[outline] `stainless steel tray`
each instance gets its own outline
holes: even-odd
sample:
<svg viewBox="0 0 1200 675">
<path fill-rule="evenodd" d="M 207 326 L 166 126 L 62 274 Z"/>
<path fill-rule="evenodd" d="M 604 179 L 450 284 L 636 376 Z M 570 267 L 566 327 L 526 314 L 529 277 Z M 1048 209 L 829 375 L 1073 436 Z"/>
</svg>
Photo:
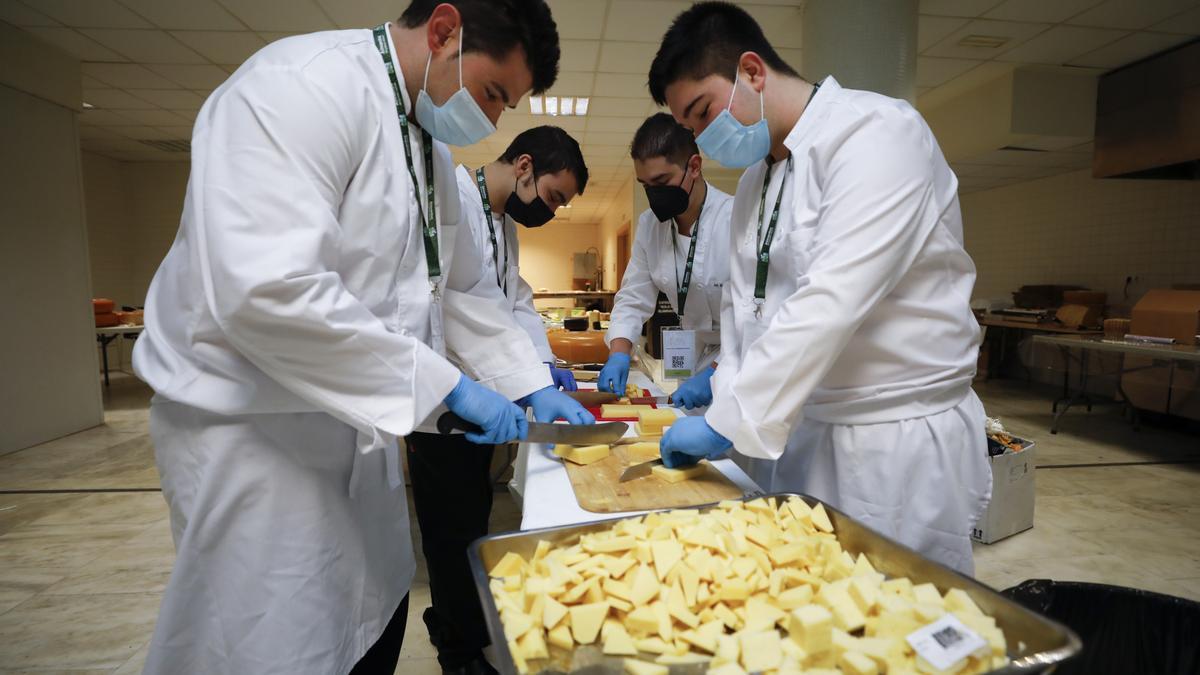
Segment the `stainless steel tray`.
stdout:
<svg viewBox="0 0 1200 675">
<path fill-rule="evenodd" d="M 1070 628 L 1027 609 L 980 582 L 933 561 L 861 524 L 824 503 L 842 547 L 853 555 L 863 553 L 876 569 L 889 577 L 907 576 L 917 583 L 932 582 L 943 592 L 952 587 L 962 588 L 982 610 L 993 617 L 1006 636 L 1010 665 L 990 673 L 1006 674 L 1051 672 L 1054 665 L 1075 655 L 1081 649 L 1081 641 Z M 556 545 L 574 543 L 581 534 L 604 530 L 623 517 L 588 523 L 493 535 L 476 540 L 469 549 L 470 563 L 500 671 L 508 675 L 516 675 L 517 671 L 508 648 L 497 608 L 489 587 L 487 572 L 509 551 L 530 558 L 539 540 L 546 540 Z M 550 662 L 540 673 L 578 672 L 593 675 L 623 673 L 623 658 L 604 656 L 598 646 L 587 646 L 568 653 L 553 647 Z M 672 675 L 698 675 L 706 670 L 706 665 L 674 665 L 669 668 Z M 744 501 L 768 497 L 785 498 L 798 495 L 812 506 L 822 502 L 809 496 L 790 493 L 775 493 L 764 496 L 745 497 Z M 717 505 L 711 504 L 696 508 L 705 512 Z"/>
</svg>

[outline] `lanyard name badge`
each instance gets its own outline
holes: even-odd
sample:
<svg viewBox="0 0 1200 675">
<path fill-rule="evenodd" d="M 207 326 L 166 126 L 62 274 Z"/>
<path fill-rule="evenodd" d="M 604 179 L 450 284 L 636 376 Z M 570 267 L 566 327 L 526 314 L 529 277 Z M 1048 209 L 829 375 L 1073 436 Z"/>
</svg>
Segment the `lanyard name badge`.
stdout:
<svg viewBox="0 0 1200 675">
<path fill-rule="evenodd" d="M 476 169 L 475 176 L 477 185 L 481 199 L 483 210 L 487 221 L 492 248 L 494 264 L 496 269 L 497 283 L 507 297 L 507 275 L 509 255 L 509 248 L 507 235 L 505 239 L 503 269 L 500 265 L 499 250 L 493 219 L 493 215 L 483 167 Z"/>
<path fill-rule="evenodd" d="M 432 136 L 422 129 L 421 141 L 426 179 L 426 205 L 424 209 L 418 196 L 417 204 L 418 212 L 421 222 L 428 276 L 432 295 L 435 301 L 440 300 L 440 286 L 441 276 L 438 234 L 437 229 Z M 415 191 L 419 193 L 420 189 L 411 150 L 409 123 L 386 32 L 386 23 L 373 29 L 376 46 L 385 65 L 395 98 L 396 110 L 402 134 L 406 164 Z"/>
<path fill-rule="evenodd" d="M 675 236 L 676 226 L 673 222 L 670 234 L 674 256 L 672 262 L 676 277 L 677 291 L 677 313 L 682 318 L 685 314 L 685 308 L 693 270 L 695 253 L 703 206 L 703 204 L 692 228 L 689 247 L 685 264 L 682 282 L 679 277 L 678 265 L 674 262 L 678 259 L 678 247 Z"/>
<path fill-rule="evenodd" d="M 755 280 L 754 301 L 755 307 L 754 312 L 755 318 L 761 318 L 766 295 L 766 287 L 769 270 L 770 256 L 769 251 L 774 235 L 780 211 L 782 197 L 788 177 L 792 171 L 794 157 L 789 153 L 778 193 L 770 219 L 764 230 L 761 220 L 758 232 L 759 241 Z M 767 216 L 765 212 L 766 200 L 771 174 L 769 169 L 765 174 L 760 202 L 760 220 Z M 820 83 L 815 82 L 804 110 L 812 101 L 820 87 Z"/>
</svg>

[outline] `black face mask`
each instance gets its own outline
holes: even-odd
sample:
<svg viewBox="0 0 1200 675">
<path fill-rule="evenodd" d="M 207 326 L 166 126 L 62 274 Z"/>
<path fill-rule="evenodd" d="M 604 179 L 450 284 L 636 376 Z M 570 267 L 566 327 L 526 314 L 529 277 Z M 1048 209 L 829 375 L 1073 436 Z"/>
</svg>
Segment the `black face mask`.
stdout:
<svg viewBox="0 0 1200 675">
<path fill-rule="evenodd" d="M 518 198 L 516 186 L 511 192 L 505 204 L 505 213 L 515 221 L 527 227 L 539 227 L 552 220 L 555 214 L 548 206 L 536 191 L 536 177 L 534 181 L 535 195 L 532 201 L 527 203 Z"/>
<path fill-rule="evenodd" d="M 674 218 L 685 212 L 688 206 L 691 191 L 685 191 L 681 186 L 687 175 L 686 169 L 679 185 L 648 185 L 644 188 L 651 209 L 655 216 L 661 223 Z"/>
</svg>

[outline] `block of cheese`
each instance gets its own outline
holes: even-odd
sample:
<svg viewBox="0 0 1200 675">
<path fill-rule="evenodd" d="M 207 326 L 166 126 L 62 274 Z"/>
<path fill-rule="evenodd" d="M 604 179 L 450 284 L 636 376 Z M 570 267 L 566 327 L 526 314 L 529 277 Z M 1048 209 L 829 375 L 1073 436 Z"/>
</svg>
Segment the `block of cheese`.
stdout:
<svg viewBox="0 0 1200 675">
<path fill-rule="evenodd" d="M 744 669 L 751 672 L 767 670 L 777 668 L 780 664 L 783 657 L 780 636 L 778 632 L 772 630 L 756 633 L 747 633 L 743 632 L 740 636 L 740 644 L 741 664 Z"/>
<path fill-rule="evenodd" d="M 556 455 L 568 461 L 581 465 L 587 465 L 603 459 L 609 456 L 611 452 L 610 446 L 606 445 L 577 446 L 557 445 L 554 451 Z"/>
<path fill-rule="evenodd" d="M 825 607 L 810 604 L 799 608 L 792 611 L 789 617 L 788 629 L 789 637 L 801 647 L 808 654 L 816 654 L 826 651 L 831 647 L 833 618 L 831 613 Z"/>
<path fill-rule="evenodd" d="M 663 427 L 670 426 L 678 417 L 673 409 L 651 409 L 639 411 L 638 415 L 639 429 L 646 435 L 659 435 L 663 432 Z"/>
<path fill-rule="evenodd" d="M 660 449 L 658 441 L 652 442 L 639 442 L 630 444 L 626 446 L 626 454 L 630 461 L 636 463 L 650 461 L 660 456 Z"/>
<path fill-rule="evenodd" d="M 590 644 L 595 641 L 609 609 L 608 602 L 600 602 L 574 606 L 569 609 L 572 634 L 576 642 L 580 644 Z"/>
<path fill-rule="evenodd" d="M 640 404 L 602 404 L 601 409 L 601 417 L 607 419 L 619 419 L 638 418 L 640 412 L 653 409 L 650 405 Z"/>
<path fill-rule="evenodd" d="M 676 469 L 670 468 L 663 466 L 654 466 L 652 469 L 652 474 L 669 483 L 676 483 L 701 476 L 706 473 L 706 467 L 702 464 L 697 464 L 693 466 Z"/>
<path fill-rule="evenodd" d="M 642 391 L 641 387 L 634 383 L 627 383 L 625 389 L 625 397 L 638 397 L 642 395 Z"/>
</svg>

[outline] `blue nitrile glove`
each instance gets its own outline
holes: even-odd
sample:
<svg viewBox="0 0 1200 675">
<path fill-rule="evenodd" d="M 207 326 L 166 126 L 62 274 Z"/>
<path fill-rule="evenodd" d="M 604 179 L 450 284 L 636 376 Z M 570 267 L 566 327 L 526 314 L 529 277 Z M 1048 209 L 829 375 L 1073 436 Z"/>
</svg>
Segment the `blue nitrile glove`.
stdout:
<svg viewBox="0 0 1200 675">
<path fill-rule="evenodd" d="M 690 410 L 699 407 L 708 406 L 713 399 L 711 380 L 716 368 L 710 366 L 684 381 L 671 396 L 674 407 L 682 407 Z"/>
<path fill-rule="evenodd" d="M 676 420 L 665 432 L 660 443 L 660 450 L 664 465 L 669 468 L 685 467 L 696 464 L 700 459 L 715 459 L 725 454 L 732 446 L 731 442 L 711 428 L 703 417 L 695 416 L 686 416 Z"/>
<path fill-rule="evenodd" d="M 624 396 L 631 360 L 629 354 L 621 352 L 612 352 L 600 373 L 598 379 L 598 391 L 609 392 Z"/>
<path fill-rule="evenodd" d="M 557 368 L 552 364 L 547 364 L 550 370 L 554 386 L 564 391 L 577 391 L 578 388 L 574 376 L 570 370 Z"/>
<path fill-rule="evenodd" d="M 526 438 L 528 428 L 528 423 L 523 410 L 499 394 L 475 382 L 463 375 L 453 390 L 443 401 L 452 412 L 482 428 L 482 433 L 466 433 L 466 437 L 470 442 L 486 445 L 499 444 Z"/>
<path fill-rule="evenodd" d="M 595 418 L 578 402 L 552 386 L 534 392 L 517 403 L 532 407 L 536 422 L 553 422 L 558 419 L 564 419 L 570 424 L 595 424 Z"/>
</svg>

